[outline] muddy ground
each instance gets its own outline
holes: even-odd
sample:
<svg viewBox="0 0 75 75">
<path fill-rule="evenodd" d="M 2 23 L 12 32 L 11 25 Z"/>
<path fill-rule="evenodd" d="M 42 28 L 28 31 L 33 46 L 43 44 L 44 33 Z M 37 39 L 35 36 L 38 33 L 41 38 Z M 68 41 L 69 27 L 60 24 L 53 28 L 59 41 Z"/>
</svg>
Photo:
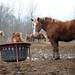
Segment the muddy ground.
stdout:
<svg viewBox="0 0 75 75">
<path fill-rule="evenodd" d="M 40 44 L 36 43 L 33 43 L 31 46 L 32 61 L 30 62 L 27 56 L 27 59 L 25 61 L 21 61 L 17 64 L 16 62 L 5 62 L 1 60 L 1 57 L 0 60 L 0 75 L 75 75 L 75 42 L 66 43 L 62 42 L 61 44 L 61 41 L 59 46 L 61 59 L 59 60 L 53 60 L 52 57 L 52 45 L 51 47 L 50 43 L 38 43 Z"/>
</svg>

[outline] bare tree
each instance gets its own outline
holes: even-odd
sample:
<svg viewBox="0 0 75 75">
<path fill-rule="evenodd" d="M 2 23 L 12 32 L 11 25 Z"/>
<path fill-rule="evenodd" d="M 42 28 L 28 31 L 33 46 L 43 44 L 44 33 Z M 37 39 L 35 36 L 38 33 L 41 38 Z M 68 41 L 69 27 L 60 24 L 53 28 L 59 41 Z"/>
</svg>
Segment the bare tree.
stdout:
<svg viewBox="0 0 75 75">
<path fill-rule="evenodd" d="M 22 24 L 20 20 L 16 18 L 13 14 L 13 11 L 11 10 L 7 7 L 5 7 L 1 5 L 0 8 L 0 30 L 3 30 L 5 34 L 5 37 L 4 37 L 6 41 L 7 39 L 11 34 L 12 32 L 17 31 L 19 30 Z M 15 28 L 16 28 L 16 29 L 15 30 Z M 2 39 L 1 38 L 1 40 L 2 40 Z"/>
<path fill-rule="evenodd" d="M 35 0 L 31 1 L 33 0 L 31 0 L 29 5 L 27 9 L 27 14 L 25 18 L 26 22 L 25 21 L 26 26 L 24 27 L 27 29 L 25 29 L 27 33 L 31 33 L 32 31 L 32 24 L 31 26 L 32 22 L 31 24 L 31 18 L 34 18 L 35 16 L 35 14 L 37 10 L 37 3 L 36 5 Z"/>
</svg>

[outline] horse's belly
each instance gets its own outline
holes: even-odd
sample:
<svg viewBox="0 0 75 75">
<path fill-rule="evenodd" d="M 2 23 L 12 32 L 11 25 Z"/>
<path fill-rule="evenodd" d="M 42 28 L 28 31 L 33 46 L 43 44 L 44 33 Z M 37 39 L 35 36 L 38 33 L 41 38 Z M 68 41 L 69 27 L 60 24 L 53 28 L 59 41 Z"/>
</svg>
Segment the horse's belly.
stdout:
<svg viewBox="0 0 75 75">
<path fill-rule="evenodd" d="M 60 39 L 59 41 L 69 42 L 75 39 L 72 38 L 70 39 Z"/>
<path fill-rule="evenodd" d="M 71 41 L 75 39 L 73 36 L 74 35 L 61 35 L 58 39 L 59 41 L 63 41 L 67 42 Z"/>
</svg>

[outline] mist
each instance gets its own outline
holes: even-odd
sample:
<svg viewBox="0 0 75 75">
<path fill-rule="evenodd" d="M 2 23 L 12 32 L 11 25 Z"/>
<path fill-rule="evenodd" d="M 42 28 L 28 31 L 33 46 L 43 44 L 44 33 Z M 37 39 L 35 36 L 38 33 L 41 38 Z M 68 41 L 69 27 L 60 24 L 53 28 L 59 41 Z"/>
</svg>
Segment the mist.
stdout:
<svg viewBox="0 0 75 75">
<path fill-rule="evenodd" d="M 6 0 L 1 0 L 1 2 L 0 3 L 4 5 L 9 7 L 14 10 L 14 13 L 16 17 L 18 17 L 18 13 L 23 20 L 24 18 L 25 17 L 30 14 L 27 14 L 30 12 L 30 8 L 34 10 L 35 10 L 34 13 L 34 17 L 40 16 L 41 17 L 48 16 L 59 19 L 64 20 L 71 19 L 75 17 L 75 0 L 10 0 L 12 1 Z"/>
</svg>

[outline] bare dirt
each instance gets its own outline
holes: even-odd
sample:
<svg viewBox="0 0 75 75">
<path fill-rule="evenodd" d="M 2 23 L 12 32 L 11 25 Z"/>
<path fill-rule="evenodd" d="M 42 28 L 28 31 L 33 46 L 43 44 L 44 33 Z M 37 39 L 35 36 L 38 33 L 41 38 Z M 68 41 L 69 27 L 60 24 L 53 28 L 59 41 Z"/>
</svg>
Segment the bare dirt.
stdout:
<svg viewBox="0 0 75 75">
<path fill-rule="evenodd" d="M 32 44 L 31 49 L 32 59 L 31 63 L 28 58 L 24 61 L 20 61 L 18 64 L 15 62 L 5 62 L 1 60 L 1 57 L 0 60 L 0 75 L 75 75 L 75 42 L 65 43 L 64 42 L 62 43 L 60 42 L 59 46 L 61 59 L 59 60 L 53 60 L 52 57 L 52 45 L 51 47 L 50 43 L 38 43 L 40 44 L 36 43 Z"/>
</svg>

